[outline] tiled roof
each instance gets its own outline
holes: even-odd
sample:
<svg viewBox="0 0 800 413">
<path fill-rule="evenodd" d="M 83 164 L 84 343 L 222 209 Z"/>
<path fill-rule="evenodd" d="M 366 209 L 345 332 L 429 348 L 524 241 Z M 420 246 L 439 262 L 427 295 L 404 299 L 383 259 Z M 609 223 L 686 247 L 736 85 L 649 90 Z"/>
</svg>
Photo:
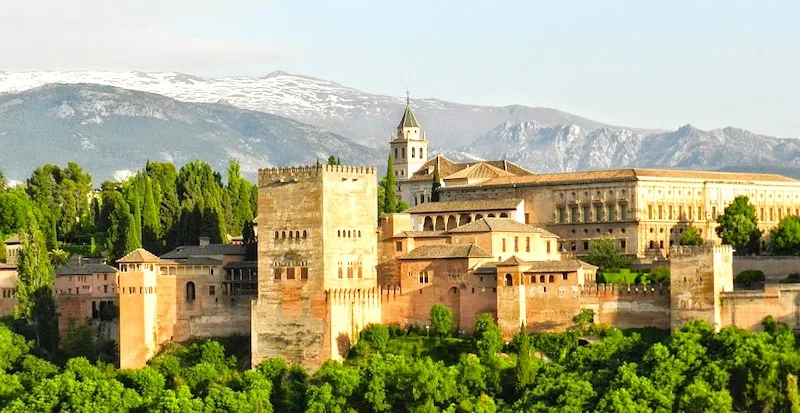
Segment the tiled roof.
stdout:
<svg viewBox="0 0 800 413">
<path fill-rule="evenodd" d="M 427 213 L 449 212 L 472 211 L 515 210 L 523 200 L 519 199 L 485 199 L 483 200 L 453 201 L 430 202 L 418 205 L 410 208 L 404 212 L 412 214 Z"/>
<path fill-rule="evenodd" d="M 491 165 L 485 162 L 481 162 L 463 169 L 448 176 L 443 177 L 445 180 L 454 179 L 481 178 L 487 178 L 485 179 L 509 176 L 515 176 L 514 174 Z"/>
<path fill-rule="evenodd" d="M 105 274 L 110 274 L 118 272 L 118 269 L 110 265 L 99 263 L 82 263 L 72 262 L 62 267 L 56 268 L 55 272 L 57 276 L 76 275 Z"/>
<path fill-rule="evenodd" d="M 22 243 L 18 234 L 16 234 L 4 240 L 4 242 L 6 245 L 13 244 L 17 244 Z"/>
<path fill-rule="evenodd" d="M 159 257 L 158 257 L 153 254 L 142 248 L 138 248 L 116 261 L 118 263 L 151 263 L 160 261 Z"/>
<path fill-rule="evenodd" d="M 255 261 L 242 261 L 240 262 L 233 262 L 226 264 L 224 268 L 227 269 L 251 268 L 257 268 L 259 262 Z"/>
<path fill-rule="evenodd" d="M 191 257 L 204 256 L 235 255 L 246 255 L 247 251 L 247 245 L 219 244 L 210 244 L 208 245 L 202 245 L 180 246 L 173 250 L 162 255 L 161 258 L 166 259 L 178 259 Z"/>
<path fill-rule="evenodd" d="M 449 230 L 450 233 L 463 233 L 496 232 L 530 232 L 540 233 L 546 236 L 558 237 L 540 228 L 518 222 L 509 218 L 482 218 L 472 222 Z"/>
<path fill-rule="evenodd" d="M 759 181 L 777 182 L 800 183 L 800 181 L 777 174 L 761 174 L 705 171 L 676 170 L 631 168 L 629 169 L 607 170 L 531 175 L 494 178 L 471 186 L 503 186 L 526 185 L 549 185 L 569 183 L 636 181 L 642 178 L 666 178 L 692 180 L 710 180 L 744 182 Z"/>
<path fill-rule="evenodd" d="M 514 266 L 519 265 L 523 263 L 523 261 L 519 260 L 516 256 L 512 256 L 507 259 L 497 264 L 499 266 Z"/>
<path fill-rule="evenodd" d="M 0 269 L 16 269 L 16 267 L 15 265 L 11 265 L 6 263 L 0 262 Z"/>
<path fill-rule="evenodd" d="M 446 231 L 402 231 L 392 237 L 397 238 L 441 238 L 448 237 L 449 233 Z"/>
<path fill-rule="evenodd" d="M 429 245 L 421 246 L 413 250 L 400 259 L 410 260 L 419 259 L 435 259 L 458 258 L 490 258 L 493 256 L 478 246 L 473 244 L 441 244 L 439 245 Z"/>
<path fill-rule="evenodd" d="M 419 125 L 414 114 L 409 105 L 408 104 L 405 108 L 403 116 L 397 128 L 407 128 L 405 127 L 419 128 Z"/>
<path fill-rule="evenodd" d="M 486 263 L 477 268 L 474 272 L 481 273 L 495 273 L 498 265 L 520 265 L 522 272 L 532 272 L 536 273 L 543 272 L 559 272 L 576 271 L 581 268 L 597 268 L 597 267 L 579 260 L 564 260 L 560 261 L 556 260 L 542 261 L 522 261 L 515 259 L 519 264 L 506 264 L 507 260 L 501 263 L 493 262 Z"/>
<path fill-rule="evenodd" d="M 467 163 L 460 163 L 454 162 L 441 155 L 439 155 L 429 160 L 416 172 L 408 179 L 412 181 L 432 181 L 434 168 L 438 162 L 440 177 L 447 178 L 458 172 L 478 164 L 485 164 L 503 171 L 508 172 L 515 176 L 533 175 L 533 173 L 518 165 L 504 160 L 490 161 L 483 161 Z"/>
<path fill-rule="evenodd" d="M 187 257 L 189 258 L 167 259 L 162 259 L 161 262 L 163 264 L 172 264 L 172 263 L 180 265 L 221 265 L 223 261 L 207 257 Z"/>
</svg>

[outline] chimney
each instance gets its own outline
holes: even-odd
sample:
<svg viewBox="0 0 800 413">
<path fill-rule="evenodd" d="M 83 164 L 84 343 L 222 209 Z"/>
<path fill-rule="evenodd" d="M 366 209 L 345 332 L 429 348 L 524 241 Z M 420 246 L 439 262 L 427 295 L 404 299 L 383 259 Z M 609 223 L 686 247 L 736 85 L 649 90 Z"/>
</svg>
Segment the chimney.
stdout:
<svg viewBox="0 0 800 413">
<path fill-rule="evenodd" d="M 205 246 L 210 245 L 210 238 L 206 236 L 201 236 L 203 237 L 199 237 L 199 245 L 201 246 Z"/>
</svg>

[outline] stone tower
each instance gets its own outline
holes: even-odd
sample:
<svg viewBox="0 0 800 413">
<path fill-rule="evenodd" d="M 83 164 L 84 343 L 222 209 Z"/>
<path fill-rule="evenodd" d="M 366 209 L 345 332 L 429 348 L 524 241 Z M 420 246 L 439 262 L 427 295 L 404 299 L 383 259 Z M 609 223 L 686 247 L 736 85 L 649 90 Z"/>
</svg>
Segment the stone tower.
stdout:
<svg viewBox="0 0 800 413">
<path fill-rule="evenodd" d="M 145 250 L 140 248 L 133 251 L 117 261 L 120 270 L 119 279 L 119 313 L 122 317 L 120 321 L 119 334 L 119 354 L 120 368 L 129 368 L 136 369 L 144 367 L 147 361 L 155 355 L 158 349 L 158 330 L 157 275 L 159 258 Z"/>
<path fill-rule="evenodd" d="M 416 118 L 410 107 L 410 100 L 407 94 L 407 103 L 401 120 L 397 127 L 396 135 L 392 135 L 390 144 L 394 167 L 395 178 L 398 182 L 406 180 L 423 166 L 427 160 L 428 152 L 428 142 L 424 134 L 421 130 Z"/>
<path fill-rule="evenodd" d="M 315 370 L 326 359 L 340 359 L 346 355 L 355 336 L 366 324 L 381 322 L 380 296 L 375 268 L 377 261 L 377 181 L 375 168 L 321 165 L 319 166 L 263 169 L 259 171 L 258 256 L 258 297 L 253 303 L 251 315 L 252 365 L 256 365 L 265 359 L 277 356 Z"/>
<path fill-rule="evenodd" d="M 721 328 L 721 315 L 720 292 L 733 291 L 732 256 L 732 247 L 728 245 L 719 246 L 677 246 L 670 248 L 670 287 L 671 327 L 673 331 L 679 329 L 685 324 L 694 319 L 702 319 L 714 326 L 717 331 Z"/>
</svg>

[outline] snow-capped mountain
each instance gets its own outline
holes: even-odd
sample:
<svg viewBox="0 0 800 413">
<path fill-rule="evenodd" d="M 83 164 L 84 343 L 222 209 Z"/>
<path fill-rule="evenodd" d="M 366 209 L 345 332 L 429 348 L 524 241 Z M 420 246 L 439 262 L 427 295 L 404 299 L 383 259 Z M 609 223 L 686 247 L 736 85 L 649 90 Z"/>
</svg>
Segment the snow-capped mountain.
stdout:
<svg viewBox="0 0 800 413">
<path fill-rule="evenodd" d="M 506 122 L 493 129 L 457 152 L 449 151 L 450 155 L 460 159 L 468 159 L 476 156 L 483 159 L 506 159 L 520 164 L 536 172 L 556 172 L 636 166 L 641 167 L 697 168 L 714 169 L 734 166 L 741 167 L 770 165 L 777 166 L 800 166 L 800 139 L 782 139 L 755 134 L 741 129 L 729 128 L 705 131 L 686 125 L 673 132 L 657 133 L 648 135 L 625 128 L 602 128 L 587 130 L 576 125 L 547 127 L 536 122 L 510 123 Z"/>
<path fill-rule="evenodd" d="M 121 176 L 143 167 L 147 160 L 174 162 L 178 165 L 197 159 L 205 160 L 218 170 L 225 170 L 229 158 L 239 159 L 244 173 L 253 179 L 258 168 L 313 163 L 333 155 L 353 164 L 375 165 L 383 156 L 383 152 L 353 142 L 343 137 L 297 121 L 261 112 L 244 110 L 229 105 L 188 103 L 175 100 L 160 95 L 93 84 L 47 85 L 20 93 L 0 95 L 0 167 L 7 177 L 20 180 L 28 177 L 35 167 L 47 163 L 63 164 L 73 159 L 94 174 L 96 182 Z"/>
<path fill-rule="evenodd" d="M 109 72 L 101 71 L 38 71 L 34 72 L 0 72 L 0 92 L 17 92 L 52 83 L 94 83 L 159 94 L 186 102 L 214 103 L 220 101 L 245 109 L 270 113 L 304 122 L 339 134 L 365 145 L 383 149 L 401 117 L 406 97 L 370 94 L 329 81 L 303 76 L 293 75 L 278 71 L 262 77 L 207 78 L 177 73 Z M 588 129 L 593 129 L 607 125 L 553 109 L 518 106 L 494 107 L 465 105 L 433 99 L 415 99 L 411 100 L 416 115 L 434 145 L 441 148 L 458 148 L 472 141 L 485 132 L 503 122 L 517 122 L 533 120 L 547 126 L 575 124 Z"/>
</svg>

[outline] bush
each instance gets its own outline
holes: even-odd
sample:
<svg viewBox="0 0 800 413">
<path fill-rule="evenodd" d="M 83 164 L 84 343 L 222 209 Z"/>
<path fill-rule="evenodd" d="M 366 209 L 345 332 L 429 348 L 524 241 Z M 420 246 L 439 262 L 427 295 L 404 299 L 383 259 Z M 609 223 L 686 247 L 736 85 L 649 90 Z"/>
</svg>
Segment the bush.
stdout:
<svg viewBox="0 0 800 413">
<path fill-rule="evenodd" d="M 434 304 L 431 309 L 430 314 L 430 319 L 431 323 L 430 330 L 431 335 L 438 337 L 448 337 L 452 334 L 453 328 L 453 318 L 452 311 L 446 306 L 439 304 Z"/>
<path fill-rule="evenodd" d="M 793 273 L 788 275 L 788 276 L 781 280 L 782 283 L 800 283 L 800 273 Z"/>
<path fill-rule="evenodd" d="M 669 267 L 665 266 L 660 266 L 652 269 L 650 273 L 649 280 L 652 282 L 664 285 L 670 284 L 670 272 Z"/>
<path fill-rule="evenodd" d="M 751 285 L 756 283 L 765 282 L 765 276 L 763 271 L 757 270 L 745 270 L 738 274 L 734 279 L 735 283 L 747 285 Z"/>
<path fill-rule="evenodd" d="M 361 332 L 359 336 L 360 339 L 369 344 L 372 349 L 379 352 L 385 351 L 390 337 L 389 329 L 385 326 L 381 324 L 368 324 Z"/>
</svg>

